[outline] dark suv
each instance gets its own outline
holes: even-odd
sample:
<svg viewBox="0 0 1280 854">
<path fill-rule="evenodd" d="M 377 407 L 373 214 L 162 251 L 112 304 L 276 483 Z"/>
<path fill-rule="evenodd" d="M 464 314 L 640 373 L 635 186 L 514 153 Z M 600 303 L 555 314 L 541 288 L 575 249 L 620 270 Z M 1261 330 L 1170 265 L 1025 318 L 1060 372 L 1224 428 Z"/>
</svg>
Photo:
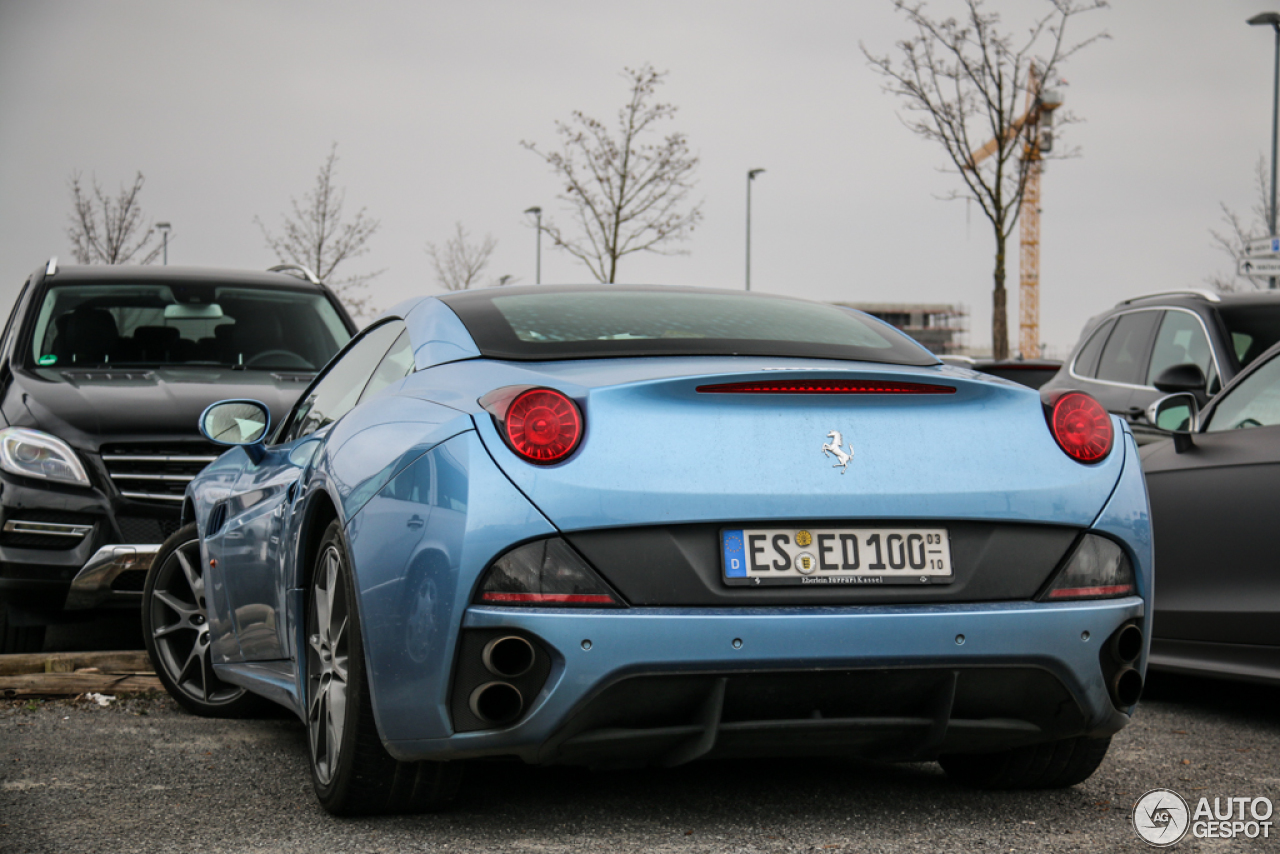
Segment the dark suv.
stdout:
<svg viewBox="0 0 1280 854">
<path fill-rule="evenodd" d="M 1075 349 L 1056 376 L 1042 388 L 1046 390 L 1073 388 L 1091 393 L 1110 411 L 1126 418 L 1140 445 L 1169 435 L 1149 422 L 1146 408 L 1169 392 L 1192 391 L 1204 403 L 1258 355 L 1280 340 L 1280 292 L 1269 291 L 1240 294 L 1221 294 L 1199 291 L 1178 291 L 1133 298 L 1090 320 Z"/>
<path fill-rule="evenodd" d="M 0 341 L 0 652 L 39 651 L 48 624 L 89 609 L 139 606 L 146 570 L 160 543 L 177 528 L 185 484 L 222 451 L 197 434 L 198 417 L 207 405 L 226 398 L 251 398 L 267 403 L 276 419 L 282 418 L 319 369 L 352 337 L 356 327 L 335 296 L 305 268 L 288 266 L 262 272 L 170 267 L 59 267 L 53 259 L 26 280 Z"/>
</svg>

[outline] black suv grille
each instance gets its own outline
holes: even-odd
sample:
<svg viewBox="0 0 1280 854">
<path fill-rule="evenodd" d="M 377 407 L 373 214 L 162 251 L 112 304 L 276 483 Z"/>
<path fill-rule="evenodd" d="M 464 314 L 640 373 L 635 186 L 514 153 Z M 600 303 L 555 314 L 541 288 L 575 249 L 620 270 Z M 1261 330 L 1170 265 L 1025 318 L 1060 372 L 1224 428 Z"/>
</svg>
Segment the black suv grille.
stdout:
<svg viewBox="0 0 1280 854">
<path fill-rule="evenodd" d="M 153 444 L 119 444 L 104 446 L 102 450 L 102 460 L 113 483 L 123 497 L 142 502 L 176 504 L 182 501 L 186 486 L 204 467 L 221 453 L 222 449 L 208 442 Z"/>
<path fill-rule="evenodd" d="M 160 544 L 178 529 L 180 521 L 176 518 L 168 519 L 149 518 L 126 516 L 116 518 L 121 531 L 121 542 L 128 544 Z"/>
</svg>

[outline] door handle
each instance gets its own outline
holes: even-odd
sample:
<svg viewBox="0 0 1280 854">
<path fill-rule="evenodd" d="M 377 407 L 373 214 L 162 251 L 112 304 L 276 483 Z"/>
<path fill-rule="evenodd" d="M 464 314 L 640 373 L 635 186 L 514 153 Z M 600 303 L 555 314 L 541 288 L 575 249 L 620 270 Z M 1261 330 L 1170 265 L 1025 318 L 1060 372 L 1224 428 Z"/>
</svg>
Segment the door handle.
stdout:
<svg viewBox="0 0 1280 854">
<path fill-rule="evenodd" d="M 1143 418 L 1144 414 L 1144 410 L 1139 407 L 1130 407 L 1127 412 L 1127 416 L 1130 421 L 1137 421 Z"/>
<path fill-rule="evenodd" d="M 425 520 L 416 514 L 407 520 L 406 526 L 411 529 L 418 529 L 424 526 Z"/>
</svg>

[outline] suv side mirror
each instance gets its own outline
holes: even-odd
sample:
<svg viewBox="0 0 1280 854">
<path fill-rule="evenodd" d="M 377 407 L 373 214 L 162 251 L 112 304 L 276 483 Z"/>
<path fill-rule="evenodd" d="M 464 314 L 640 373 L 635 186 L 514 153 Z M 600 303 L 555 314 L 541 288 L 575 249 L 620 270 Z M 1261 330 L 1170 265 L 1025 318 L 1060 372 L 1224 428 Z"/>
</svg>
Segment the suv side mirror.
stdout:
<svg viewBox="0 0 1280 854">
<path fill-rule="evenodd" d="M 1172 366 L 1161 372 L 1154 382 L 1155 388 L 1166 393 L 1190 392 L 1200 395 L 1204 395 L 1207 383 L 1204 374 L 1197 364 L 1185 363 Z"/>
<path fill-rule="evenodd" d="M 1181 453 L 1194 446 L 1192 435 L 1198 428 L 1199 404 L 1195 394 L 1188 392 L 1180 392 L 1160 398 L 1149 406 L 1146 414 L 1149 422 L 1159 429 L 1170 432 L 1173 436 L 1176 452 Z M 1169 371 L 1189 366 L 1176 366 Z"/>
<path fill-rule="evenodd" d="M 264 404 L 255 400 L 228 400 L 214 403 L 205 409 L 199 420 L 199 430 L 210 441 L 220 445 L 240 446 L 245 448 L 253 462 L 258 463 L 264 454 L 263 446 L 271 421 L 270 409 Z"/>
</svg>

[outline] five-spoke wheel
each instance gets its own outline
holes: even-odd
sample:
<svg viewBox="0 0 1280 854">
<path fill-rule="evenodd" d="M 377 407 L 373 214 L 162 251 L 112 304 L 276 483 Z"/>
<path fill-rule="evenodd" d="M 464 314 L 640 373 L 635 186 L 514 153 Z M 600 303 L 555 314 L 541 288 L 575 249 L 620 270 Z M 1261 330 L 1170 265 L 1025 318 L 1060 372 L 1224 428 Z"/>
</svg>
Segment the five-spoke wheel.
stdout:
<svg viewBox="0 0 1280 854">
<path fill-rule="evenodd" d="M 210 639 L 204 575 L 196 525 L 185 526 L 168 539 L 157 553 L 147 574 L 142 613 L 145 644 L 158 676 L 170 694 L 188 710 L 200 715 L 216 717 L 238 716 L 260 706 L 260 700 L 240 687 L 222 681 L 214 672 L 210 652 Z"/>
</svg>

